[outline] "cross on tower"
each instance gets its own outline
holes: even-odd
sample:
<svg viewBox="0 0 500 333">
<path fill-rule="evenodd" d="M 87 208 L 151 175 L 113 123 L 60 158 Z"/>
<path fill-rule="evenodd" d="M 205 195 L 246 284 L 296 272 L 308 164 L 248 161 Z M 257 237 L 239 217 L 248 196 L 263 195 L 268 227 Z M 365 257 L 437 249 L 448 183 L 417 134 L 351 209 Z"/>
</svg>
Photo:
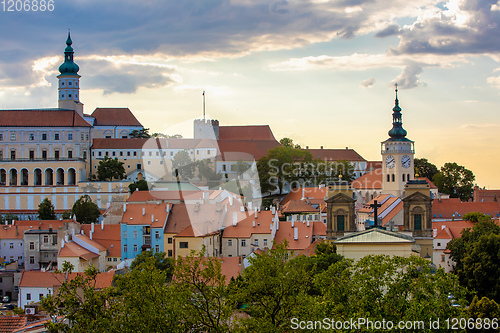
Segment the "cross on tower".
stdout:
<svg viewBox="0 0 500 333">
<path fill-rule="evenodd" d="M 376 228 L 378 225 L 378 208 L 382 206 L 382 204 L 378 204 L 377 200 L 374 200 L 374 203 L 369 205 L 372 208 L 374 208 L 374 227 Z"/>
</svg>

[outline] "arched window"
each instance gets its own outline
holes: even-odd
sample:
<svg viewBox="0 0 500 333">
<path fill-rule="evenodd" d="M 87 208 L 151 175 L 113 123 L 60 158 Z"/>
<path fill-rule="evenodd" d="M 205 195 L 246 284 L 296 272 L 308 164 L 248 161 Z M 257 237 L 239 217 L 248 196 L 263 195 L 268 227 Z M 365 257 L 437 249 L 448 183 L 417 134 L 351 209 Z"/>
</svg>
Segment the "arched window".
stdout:
<svg viewBox="0 0 500 333">
<path fill-rule="evenodd" d="M 395 182 L 395 174 L 392 174 L 392 182 Z"/>
<path fill-rule="evenodd" d="M 402 181 L 405 182 L 405 174 L 402 174 Z"/>
<path fill-rule="evenodd" d="M 387 174 L 387 182 L 390 182 L 390 176 L 391 175 Z"/>
</svg>

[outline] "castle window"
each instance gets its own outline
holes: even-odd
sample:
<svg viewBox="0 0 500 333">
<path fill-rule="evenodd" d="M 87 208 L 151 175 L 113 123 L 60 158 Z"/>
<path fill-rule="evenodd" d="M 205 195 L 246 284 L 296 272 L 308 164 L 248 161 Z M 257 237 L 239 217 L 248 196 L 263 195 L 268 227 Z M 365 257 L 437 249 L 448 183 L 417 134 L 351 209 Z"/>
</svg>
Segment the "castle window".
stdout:
<svg viewBox="0 0 500 333">
<path fill-rule="evenodd" d="M 15 133 L 11 133 L 10 138 L 11 141 L 15 141 L 16 139 L 16 134 Z"/>
<path fill-rule="evenodd" d="M 46 141 L 47 139 L 47 134 L 46 133 L 42 133 L 42 141 Z"/>
<path fill-rule="evenodd" d="M 59 133 L 55 133 L 54 136 L 54 140 L 57 140 L 55 141 L 59 140 L 60 136 L 59 138 Z"/>
<path fill-rule="evenodd" d="M 417 230 L 422 230 L 422 215 L 420 214 L 414 214 L 414 229 Z"/>
<path fill-rule="evenodd" d="M 29 139 L 30 141 L 34 141 L 34 133 L 30 133 L 29 135 Z"/>
<path fill-rule="evenodd" d="M 68 150 L 68 158 L 71 158 L 69 159 L 73 158 L 73 152 L 70 150 Z"/>
<path fill-rule="evenodd" d="M 69 132 L 71 133 L 68 133 L 68 140 L 73 140 L 73 133 Z"/>
</svg>

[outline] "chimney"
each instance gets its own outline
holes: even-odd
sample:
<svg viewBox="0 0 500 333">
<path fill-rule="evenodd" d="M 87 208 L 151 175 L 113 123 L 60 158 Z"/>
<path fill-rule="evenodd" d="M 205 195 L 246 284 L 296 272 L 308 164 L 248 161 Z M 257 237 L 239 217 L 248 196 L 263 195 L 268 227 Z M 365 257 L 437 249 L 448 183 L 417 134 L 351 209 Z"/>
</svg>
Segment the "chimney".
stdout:
<svg viewBox="0 0 500 333">
<path fill-rule="evenodd" d="M 93 231 L 89 233 L 91 234 L 89 236 L 91 241 L 93 238 Z"/>
<path fill-rule="evenodd" d="M 237 224 L 237 213 L 235 212 L 233 212 L 233 226 L 236 226 Z"/>
<path fill-rule="evenodd" d="M 294 240 L 298 240 L 298 229 L 296 226 L 294 229 Z"/>
<path fill-rule="evenodd" d="M 254 220 L 253 223 L 253 228 L 255 228 L 256 224 Z"/>
<path fill-rule="evenodd" d="M 145 213 L 145 207 L 143 207 L 142 210 L 142 214 L 144 217 Z"/>
<path fill-rule="evenodd" d="M 65 240 L 62 240 L 61 243 L 61 248 L 63 248 L 65 243 Z"/>
<path fill-rule="evenodd" d="M 94 224 L 92 221 L 91 226 L 91 233 L 95 232 L 94 231 Z"/>
<path fill-rule="evenodd" d="M 258 212 L 256 208 L 255 210 L 255 219 L 259 218 L 258 217 Z"/>
<path fill-rule="evenodd" d="M 307 223 L 307 227 L 311 226 L 310 225 L 310 221 L 308 219 Z"/>
<path fill-rule="evenodd" d="M 250 210 L 254 209 L 253 208 L 252 202 L 248 202 L 248 209 Z"/>
<path fill-rule="evenodd" d="M 104 222 L 105 221 L 101 220 L 101 230 L 105 229 L 104 228 Z"/>
<path fill-rule="evenodd" d="M 294 228 L 294 219 L 292 219 L 291 223 L 291 227 Z"/>
<path fill-rule="evenodd" d="M 168 212 L 169 212 L 170 208 L 170 204 L 168 203 L 167 202 L 165 211 Z"/>
<path fill-rule="evenodd" d="M 320 149 L 323 149 L 323 146 L 320 146 Z"/>
<path fill-rule="evenodd" d="M 240 212 L 245 212 L 245 208 L 242 204 L 242 206 L 240 206 Z"/>
<path fill-rule="evenodd" d="M 270 222 L 270 230 L 272 230 L 273 226 L 272 222 L 271 224 Z"/>
<path fill-rule="evenodd" d="M 305 188 L 303 185 L 302 190 L 302 196 L 301 200 L 305 200 Z"/>
<path fill-rule="evenodd" d="M 233 198 L 230 194 L 229 198 L 229 202 L 231 207 L 233 204 Z"/>
<path fill-rule="evenodd" d="M 123 205 L 123 211 L 126 212 L 127 203 L 125 202 Z"/>
<path fill-rule="evenodd" d="M 306 149 L 309 149 L 309 146 L 306 146 Z"/>
<path fill-rule="evenodd" d="M 151 217 L 151 221 L 153 224 L 154 220 L 154 216 L 152 213 Z"/>
<path fill-rule="evenodd" d="M 275 213 L 275 208 L 273 205 L 271 208 L 272 215 L 276 214 Z"/>
<path fill-rule="evenodd" d="M 67 242 L 68 242 L 68 235 L 66 235 L 68 234 L 64 235 L 64 241 Z"/>
<path fill-rule="evenodd" d="M 70 230 L 72 231 L 72 234 L 74 237 L 75 233 L 75 229 Z M 83 230 L 82 229 L 82 231 L 83 231 Z"/>
<path fill-rule="evenodd" d="M 276 220 L 276 230 L 279 230 L 279 220 Z"/>
</svg>

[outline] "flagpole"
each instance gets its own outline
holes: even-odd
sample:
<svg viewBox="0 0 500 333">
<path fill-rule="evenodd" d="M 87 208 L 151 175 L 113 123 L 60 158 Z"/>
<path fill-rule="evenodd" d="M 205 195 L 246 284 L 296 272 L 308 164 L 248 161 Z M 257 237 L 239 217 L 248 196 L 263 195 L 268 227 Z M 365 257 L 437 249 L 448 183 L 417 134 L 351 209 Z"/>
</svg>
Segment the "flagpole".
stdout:
<svg viewBox="0 0 500 333">
<path fill-rule="evenodd" d="M 202 96 L 203 94 L 203 118 L 205 121 L 206 116 L 205 118 L 205 92 L 204 90 Z"/>
</svg>

